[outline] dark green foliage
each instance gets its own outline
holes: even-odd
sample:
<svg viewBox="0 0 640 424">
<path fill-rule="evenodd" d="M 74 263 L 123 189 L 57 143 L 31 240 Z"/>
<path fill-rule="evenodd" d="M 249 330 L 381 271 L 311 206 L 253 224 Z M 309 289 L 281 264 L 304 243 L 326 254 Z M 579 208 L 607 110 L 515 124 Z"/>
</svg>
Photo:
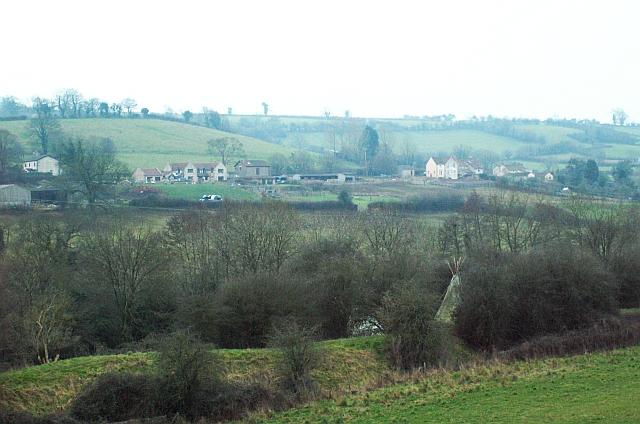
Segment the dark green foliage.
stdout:
<svg viewBox="0 0 640 424">
<path fill-rule="evenodd" d="M 585 168 L 585 172 L 584 176 L 587 184 L 593 184 L 599 180 L 599 169 L 597 163 L 593 159 L 589 159 L 586 163 Z"/>
<path fill-rule="evenodd" d="M 359 147 L 365 151 L 365 157 L 367 162 L 372 161 L 377 153 L 379 145 L 379 137 L 377 131 L 370 126 L 368 124 L 364 129 L 362 134 L 359 140 Z"/>
<path fill-rule="evenodd" d="M 426 286 L 411 282 L 407 282 L 396 287 L 383 298 L 382 303 L 376 314 L 378 320 L 388 338 L 390 358 L 396 367 L 403 369 L 409 369 L 426 365 L 431 366 L 436 364 L 443 359 L 443 340 L 447 331 L 445 324 L 434 321 L 434 317 L 440 305 L 440 297 Z"/>
<path fill-rule="evenodd" d="M 299 325 L 294 319 L 288 318 L 279 321 L 273 328 L 269 338 L 268 347 L 280 349 L 282 355 L 277 366 L 280 382 L 284 389 L 300 398 L 313 393 L 315 389 L 315 383 L 311 374 L 313 370 L 317 368 L 321 359 L 321 353 L 315 342 L 315 329 Z"/>
<path fill-rule="evenodd" d="M 338 195 L 338 201 L 341 203 L 348 204 L 352 204 L 353 202 L 353 196 L 346 190 L 341 190 L 339 194 Z"/>
<path fill-rule="evenodd" d="M 619 161 L 617 165 L 612 169 L 612 174 L 615 180 L 619 182 L 628 182 L 633 174 L 633 170 L 631 162 L 628 159 L 623 161 Z"/>
<path fill-rule="evenodd" d="M 462 277 L 460 304 L 454 314 L 455 332 L 471 346 L 484 349 L 508 347 L 533 337 L 585 328 L 601 317 L 616 313 L 616 293 L 612 278 L 593 256 L 563 248 L 512 255 L 504 266 L 485 264 L 471 267 Z"/>
</svg>

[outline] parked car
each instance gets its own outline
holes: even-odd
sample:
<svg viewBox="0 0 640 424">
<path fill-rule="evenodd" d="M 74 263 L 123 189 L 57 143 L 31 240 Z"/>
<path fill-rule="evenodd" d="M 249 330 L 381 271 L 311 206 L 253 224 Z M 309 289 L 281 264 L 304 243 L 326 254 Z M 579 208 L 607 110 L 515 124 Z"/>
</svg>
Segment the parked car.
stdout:
<svg viewBox="0 0 640 424">
<path fill-rule="evenodd" d="M 201 199 L 198 200 L 202 201 L 222 201 L 222 197 L 218 195 L 203 195 Z"/>
</svg>

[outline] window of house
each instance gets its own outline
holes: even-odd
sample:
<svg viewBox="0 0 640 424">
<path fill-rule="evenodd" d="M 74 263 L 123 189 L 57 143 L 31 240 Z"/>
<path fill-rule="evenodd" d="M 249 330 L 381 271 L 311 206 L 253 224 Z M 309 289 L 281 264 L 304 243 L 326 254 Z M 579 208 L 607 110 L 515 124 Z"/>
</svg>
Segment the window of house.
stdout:
<svg viewBox="0 0 640 424">
<path fill-rule="evenodd" d="M 218 169 L 217 172 L 220 173 L 224 173 L 224 169 Z"/>
<path fill-rule="evenodd" d="M 187 169 L 187 173 L 193 173 L 193 169 Z"/>
<path fill-rule="evenodd" d="M 256 172 L 255 175 L 260 175 L 260 168 L 256 168 Z"/>
</svg>

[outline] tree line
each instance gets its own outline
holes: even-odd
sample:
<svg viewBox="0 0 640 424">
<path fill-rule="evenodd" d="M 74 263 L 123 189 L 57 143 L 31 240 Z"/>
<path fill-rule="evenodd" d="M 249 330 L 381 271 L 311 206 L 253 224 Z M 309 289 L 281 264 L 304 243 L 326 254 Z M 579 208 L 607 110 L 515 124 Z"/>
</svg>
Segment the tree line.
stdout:
<svg viewBox="0 0 640 424">
<path fill-rule="evenodd" d="M 50 213 L 25 212 L 18 216 L 2 215 L 2 254 L 0 262 L 0 333 L 2 338 L 0 359 L 5 366 L 44 363 L 61 358 L 125 349 L 148 338 L 190 328 L 202 340 L 227 348 L 264 347 L 274 321 L 291 318 L 308 327 L 316 327 L 321 338 L 328 339 L 383 332 L 392 335 L 415 318 L 416 298 L 426 301 L 418 309 L 426 327 L 397 335 L 394 340 L 408 340 L 430 334 L 436 309 L 452 275 L 445 262 L 454 257 L 466 257 L 460 306 L 455 313 L 454 330 L 473 347 L 510 346 L 531 337 L 588 326 L 598 317 L 617 314 L 617 305 L 637 307 L 640 300 L 640 285 L 635 258 L 640 251 L 638 232 L 640 217 L 637 207 L 607 204 L 576 197 L 558 205 L 542 197 L 506 191 L 484 196 L 470 195 L 455 214 L 436 227 L 398 209 L 371 210 L 365 213 L 298 213 L 282 202 L 228 203 L 215 210 L 193 210 L 176 213 L 163 224 L 152 226 L 141 221 L 158 221 L 128 212 L 84 214 L 81 210 Z M 434 353 L 429 349 L 421 348 L 419 355 L 404 353 L 398 363 L 408 367 Z M 542 320 L 526 331 L 515 328 L 524 310 Z M 536 294 L 536 303 L 524 300 Z M 528 272 L 518 268 L 526 262 Z M 481 337 L 474 331 L 484 327 Z"/>
</svg>

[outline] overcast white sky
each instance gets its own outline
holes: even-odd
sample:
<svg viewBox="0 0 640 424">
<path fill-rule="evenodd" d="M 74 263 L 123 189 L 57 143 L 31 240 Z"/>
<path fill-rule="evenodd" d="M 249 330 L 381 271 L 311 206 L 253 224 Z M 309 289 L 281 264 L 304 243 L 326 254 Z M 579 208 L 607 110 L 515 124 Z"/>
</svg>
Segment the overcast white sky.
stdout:
<svg viewBox="0 0 640 424">
<path fill-rule="evenodd" d="M 51 97 L 58 89 L 75 88 L 86 97 L 96 97 L 111 103 L 130 97 L 153 112 L 164 112 L 167 105 L 176 111 L 200 111 L 204 105 L 225 114 L 230 106 L 238 114 L 262 113 L 262 101 L 270 105 L 270 114 L 319 115 L 327 108 L 334 115 L 343 115 L 346 109 L 358 117 L 401 117 L 405 114 L 422 116 L 453 113 L 459 118 L 485 115 L 517 117 L 594 119 L 610 123 L 611 109 L 624 108 L 632 121 L 640 122 L 640 0 L 572 1 L 567 0 L 509 1 L 488 0 L 392 1 L 187 1 L 37 1 L 21 0 L 1 6 L 0 96 L 13 95 L 26 102 L 31 96 Z"/>
</svg>

